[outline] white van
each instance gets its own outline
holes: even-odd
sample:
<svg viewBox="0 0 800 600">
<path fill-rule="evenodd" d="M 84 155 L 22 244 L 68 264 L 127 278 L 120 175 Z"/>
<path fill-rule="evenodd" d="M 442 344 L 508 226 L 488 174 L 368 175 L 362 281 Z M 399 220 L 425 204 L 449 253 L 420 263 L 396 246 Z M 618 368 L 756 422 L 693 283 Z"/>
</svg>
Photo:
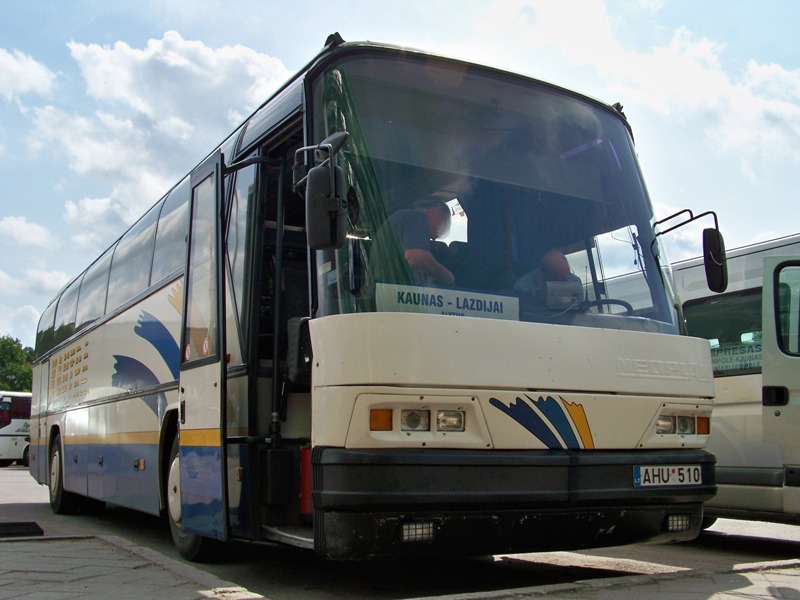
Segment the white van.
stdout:
<svg viewBox="0 0 800 600">
<path fill-rule="evenodd" d="M 702 259 L 695 259 L 674 263 L 673 270 L 676 287 L 681 299 L 688 334 L 710 340 L 716 395 L 708 448 L 717 457 L 716 472 L 718 494 L 705 504 L 706 526 L 710 525 L 715 517 L 741 518 L 794 523 L 800 523 L 800 341 L 800 234 L 728 251 L 729 284 L 725 294 L 711 294 L 706 287 Z"/>
</svg>

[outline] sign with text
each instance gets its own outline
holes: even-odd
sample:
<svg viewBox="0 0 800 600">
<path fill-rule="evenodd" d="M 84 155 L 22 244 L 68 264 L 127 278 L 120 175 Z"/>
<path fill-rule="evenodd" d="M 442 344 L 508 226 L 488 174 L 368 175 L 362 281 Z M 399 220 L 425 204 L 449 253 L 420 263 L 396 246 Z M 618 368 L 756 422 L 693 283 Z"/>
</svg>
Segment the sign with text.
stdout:
<svg viewBox="0 0 800 600">
<path fill-rule="evenodd" d="M 376 283 L 376 304 L 378 312 L 406 312 L 476 317 L 510 320 L 519 320 L 519 299 L 514 296 L 491 294 L 465 290 L 383 283 Z"/>
</svg>

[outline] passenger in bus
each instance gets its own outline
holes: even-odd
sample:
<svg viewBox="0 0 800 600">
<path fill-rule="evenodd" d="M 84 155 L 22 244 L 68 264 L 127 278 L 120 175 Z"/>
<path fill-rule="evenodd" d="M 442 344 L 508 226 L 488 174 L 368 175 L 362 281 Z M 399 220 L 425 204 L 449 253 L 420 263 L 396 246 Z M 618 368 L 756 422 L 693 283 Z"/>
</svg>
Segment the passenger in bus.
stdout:
<svg viewBox="0 0 800 600">
<path fill-rule="evenodd" d="M 437 199 L 422 199 L 414 203 L 413 208 L 399 210 L 392 214 L 378 230 L 374 238 L 371 259 L 375 280 L 383 280 L 387 278 L 393 252 L 387 249 L 392 247 L 392 233 L 396 236 L 416 283 L 439 283 L 447 285 L 454 283 L 455 279 L 451 271 L 439 262 L 431 252 L 431 241 L 443 236 L 449 231 L 451 212 L 446 203 Z M 390 281 L 397 278 L 389 276 Z"/>
<path fill-rule="evenodd" d="M 553 249 L 543 255 L 537 268 L 520 277 L 513 286 L 514 291 L 529 294 L 538 300 L 544 301 L 544 296 L 547 282 L 574 282 L 581 283 L 581 279 L 572 272 L 567 258 L 561 251 Z"/>
</svg>

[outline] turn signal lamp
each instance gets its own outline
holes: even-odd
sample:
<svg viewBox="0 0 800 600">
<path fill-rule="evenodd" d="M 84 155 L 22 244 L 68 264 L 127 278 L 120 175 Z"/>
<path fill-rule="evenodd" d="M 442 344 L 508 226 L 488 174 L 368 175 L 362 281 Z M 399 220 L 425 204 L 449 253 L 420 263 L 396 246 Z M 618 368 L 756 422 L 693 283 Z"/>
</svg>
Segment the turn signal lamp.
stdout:
<svg viewBox="0 0 800 600">
<path fill-rule="evenodd" d="M 696 430 L 697 434 L 704 435 L 710 435 L 710 417 L 706 416 L 697 416 Z"/>
<path fill-rule="evenodd" d="M 370 409 L 370 431 L 392 431 L 393 411 L 389 408 Z"/>
</svg>

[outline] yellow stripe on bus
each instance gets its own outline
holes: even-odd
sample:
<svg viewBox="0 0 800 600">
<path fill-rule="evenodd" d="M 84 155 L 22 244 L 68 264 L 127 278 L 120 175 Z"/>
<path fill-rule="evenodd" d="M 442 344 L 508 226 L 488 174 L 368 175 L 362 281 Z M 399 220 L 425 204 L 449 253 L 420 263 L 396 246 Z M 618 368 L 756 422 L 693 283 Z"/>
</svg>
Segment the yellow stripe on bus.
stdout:
<svg viewBox="0 0 800 600">
<path fill-rule="evenodd" d="M 181 446 L 216 447 L 220 447 L 220 431 L 217 429 L 204 429 L 190 430 L 182 429 L 180 432 L 180 440 Z"/>
<path fill-rule="evenodd" d="M 62 438 L 64 446 L 79 445 L 137 444 L 146 445 L 158 444 L 159 440 L 159 431 L 145 431 L 143 432 L 124 432 L 99 435 L 68 435 Z"/>
</svg>

